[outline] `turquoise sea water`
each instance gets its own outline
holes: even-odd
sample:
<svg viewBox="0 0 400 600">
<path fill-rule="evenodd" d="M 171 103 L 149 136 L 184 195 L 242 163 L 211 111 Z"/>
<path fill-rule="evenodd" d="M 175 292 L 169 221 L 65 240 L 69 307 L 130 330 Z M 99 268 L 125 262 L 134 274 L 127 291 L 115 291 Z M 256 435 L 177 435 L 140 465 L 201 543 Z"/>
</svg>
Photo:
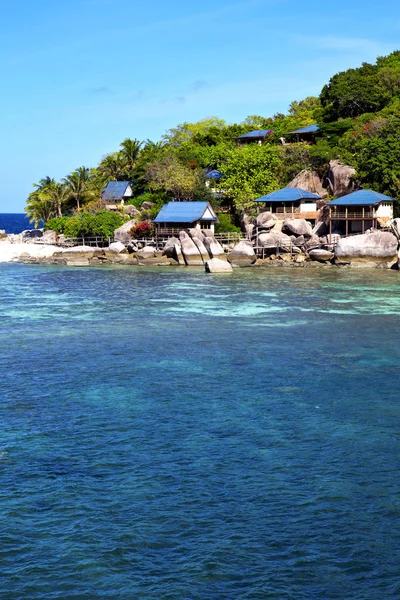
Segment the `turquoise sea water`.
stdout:
<svg viewBox="0 0 400 600">
<path fill-rule="evenodd" d="M 2 264 L 0 268 L 0 423 L 0 598 L 5 599 L 166 599 L 387 600 L 400 598 L 400 494 L 399 471 L 400 447 L 400 280 L 398 272 L 321 269 L 265 269 L 237 270 L 231 275 L 212 276 L 190 269 L 147 270 L 138 268 L 78 269 Z"/>
</svg>

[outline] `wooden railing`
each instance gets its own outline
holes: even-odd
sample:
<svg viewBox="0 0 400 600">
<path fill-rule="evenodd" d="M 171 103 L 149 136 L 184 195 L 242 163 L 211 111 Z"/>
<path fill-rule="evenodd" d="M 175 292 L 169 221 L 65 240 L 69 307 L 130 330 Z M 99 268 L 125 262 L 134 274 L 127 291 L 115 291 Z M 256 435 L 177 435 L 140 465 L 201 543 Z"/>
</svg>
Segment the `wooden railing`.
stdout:
<svg viewBox="0 0 400 600">
<path fill-rule="evenodd" d="M 375 218 L 375 212 L 370 210 L 359 211 L 337 210 L 338 211 L 331 210 L 331 220 L 344 219 L 368 219 Z"/>
</svg>

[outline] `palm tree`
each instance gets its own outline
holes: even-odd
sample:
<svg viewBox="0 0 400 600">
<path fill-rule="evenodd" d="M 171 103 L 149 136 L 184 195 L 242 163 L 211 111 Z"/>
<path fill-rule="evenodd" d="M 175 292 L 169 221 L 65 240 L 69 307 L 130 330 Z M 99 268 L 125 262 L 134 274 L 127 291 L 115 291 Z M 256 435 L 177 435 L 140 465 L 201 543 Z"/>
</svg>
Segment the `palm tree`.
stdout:
<svg viewBox="0 0 400 600">
<path fill-rule="evenodd" d="M 30 223 L 34 223 L 34 227 L 38 227 L 41 221 L 45 222 L 56 214 L 53 200 L 49 194 L 49 191 L 56 183 L 55 179 L 47 176 L 42 179 L 36 184 L 34 184 L 34 191 L 29 194 L 25 211 L 30 219 Z"/>
<path fill-rule="evenodd" d="M 54 182 L 46 188 L 46 195 L 51 201 L 53 205 L 54 210 L 56 213 L 57 217 L 62 217 L 62 208 L 68 201 L 71 197 L 71 192 L 69 188 L 66 184 Z"/>
<path fill-rule="evenodd" d="M 125 166 L 125 162 L 122 157 L 121 153 L 114 153 L 104 157 L 101 161 L 99 165 L 98 169 L 104 178 L 106 184 L 109 180 L 120 180 L 124 175 Z"/>
<path fill-rule="evenodd" d="M 131 179 L 136 162 L 140 152 L 141 147 L 143 143 L 135 139 L 126 138 L 120 145 L 121 148 L 120 153 L 125 164 Z"/>
<path fill-rule="evenodd" d="M 75 200 L 78 210 L 80 210 L 82 204 L 91 194 L 89 188 L 89 184 L 91 176 L 89 169 L 83 166 L 77 169 L 63 179 L 62 182 L 68 189 L 71 197 Z"/>
</svg>

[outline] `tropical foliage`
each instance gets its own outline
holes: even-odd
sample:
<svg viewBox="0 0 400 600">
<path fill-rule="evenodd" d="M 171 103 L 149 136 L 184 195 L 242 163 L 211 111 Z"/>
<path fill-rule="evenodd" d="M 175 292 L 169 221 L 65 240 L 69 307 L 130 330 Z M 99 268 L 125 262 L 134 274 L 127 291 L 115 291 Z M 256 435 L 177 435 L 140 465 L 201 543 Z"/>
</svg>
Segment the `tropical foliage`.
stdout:
<svg viewBox="0 0 400 600">
<path fill-rule="evenodd" d="M 141 214 L 141 221 L 151 220 L 162 205 L 169 200 L 208 200 L 217 211 L 225 200 L 237 212 L 250 207 L 255 198 L 288 184 L 298 172 L 304 169 L 317 171 L 322 178 L 332 158 L 338 159 L 356 168 L 356 183 L 393 196 L 400 193 L 400 50 L 370 64 L 364 63 L 358 68 L 336 73 L 323 88 L 319 97 L 309 97 L 291 102 L 286 114 L 279 113 L 273 116 L 250 115 L 241 122 L 230 124 L 215 116 L 192 123 L 185 122 L 167 131 L 160 141 L 156 142 L 127 138 L 121 142 L 119 149 L 103 157 L 96 168 L 80 167 L 58 182 L 48 176 L 37 183 L 27 200 L 27 212 L 34 223 L 68 215 L 81 227 L 91 219 L 82 213 L 94 214 L 105 207 L 99 198 L 102 188 L 111 180 L 131 181 L 134 196 L 129 202 L 141 210 L 143 202 L 151 203 Z M 313 144 L 298 142 L 291 133 L 296 129 L 317 122 L 320 127 Z M 238 145 L 237 137 L 255 129 L 273 130 L 262 144 Z M 219 169 L 223 174 L 222 179 L 207 182 L 206 169 Z"/>
</svg>

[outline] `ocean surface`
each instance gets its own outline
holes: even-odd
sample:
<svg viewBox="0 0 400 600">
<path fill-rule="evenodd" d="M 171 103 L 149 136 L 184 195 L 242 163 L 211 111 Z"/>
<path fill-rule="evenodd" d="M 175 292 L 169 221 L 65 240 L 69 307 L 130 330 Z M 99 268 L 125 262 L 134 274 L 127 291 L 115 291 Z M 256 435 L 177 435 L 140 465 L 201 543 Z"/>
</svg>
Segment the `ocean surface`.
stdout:
<svg viewBox="0 0 400 600">
<path fill-rule="evenodd" d="M 16 234 L 20 233 L 25 230 L 34 228 L 33 224 L 29 223 L 29 218 L 23 213 L 17 213 L 13 214 L 9 213 L 0 214 L 0 230 L 5 230 L 9 234 Z"/>
<path fill-rule="evenodd" d="M 0 599 L 5 600 L 35 599 L 292 600 L 398 600 L 400 596 L 399 550 L 400 546 L 400 273 L 388 271 L 316 269 L 241 269 L 230 275 L 213 276 L 194 269 L 99 268 L 79 269 L 0 263 L 0 423 Z"/>
</svg>

